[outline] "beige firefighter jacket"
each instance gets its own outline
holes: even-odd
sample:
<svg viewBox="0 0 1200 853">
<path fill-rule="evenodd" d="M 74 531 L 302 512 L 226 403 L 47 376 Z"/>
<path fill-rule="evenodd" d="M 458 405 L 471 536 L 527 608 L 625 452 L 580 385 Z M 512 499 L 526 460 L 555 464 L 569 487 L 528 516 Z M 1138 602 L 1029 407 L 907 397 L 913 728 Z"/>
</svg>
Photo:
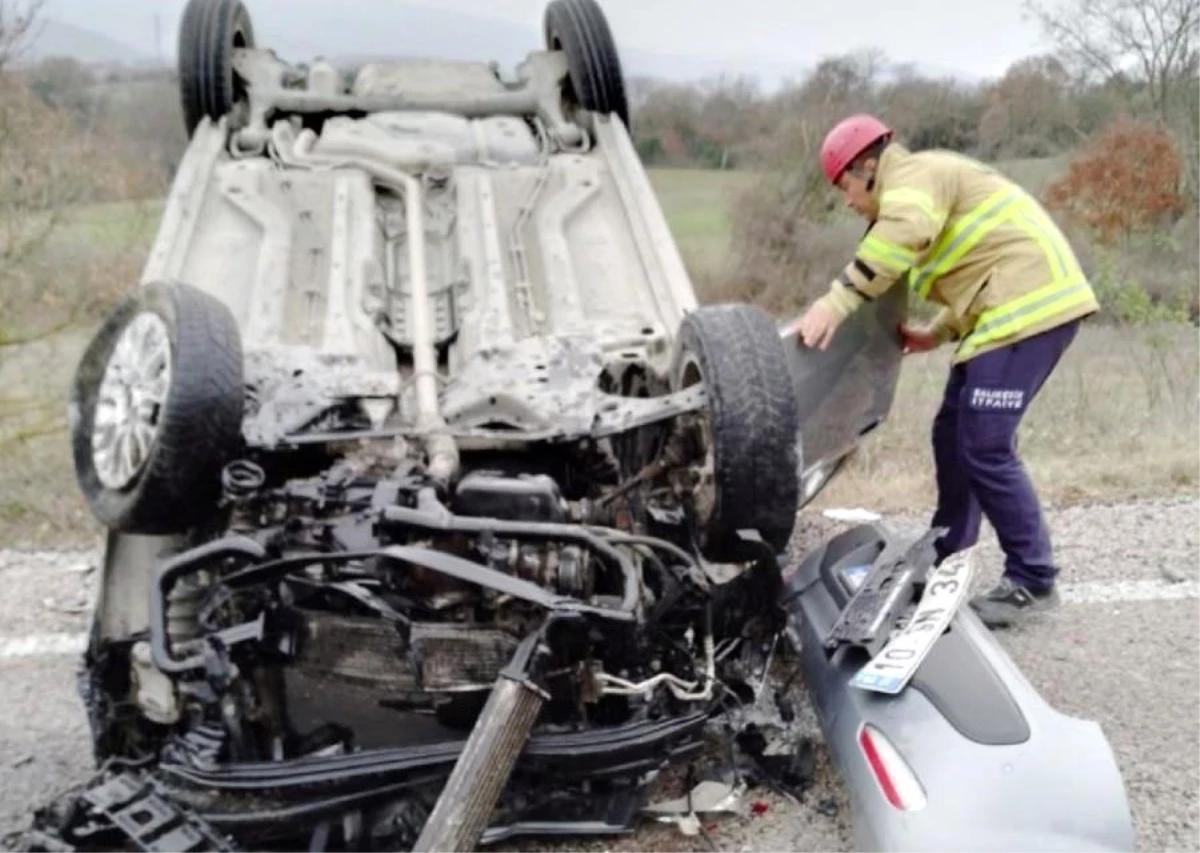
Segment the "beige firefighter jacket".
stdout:
<svg viewBox="0 0 1200 853">
<path fill-rule="evenodd" d="M 879 204 L 879 215 L 859 244 L 855 255 L 820 301 L 843 317 L 903 279 L 918 296 L 943 306 L 933 324 L 940 341 L 959 341 L 953 360 L 957 363 L 1099 310 L 1099 304 L 1070 245 L 1039 203 L 1018 185 L 986 165 L 956 153 L 944 151 L 911 152 L 893 142 L 882 153 L 872 192 Z"/>
</svg>

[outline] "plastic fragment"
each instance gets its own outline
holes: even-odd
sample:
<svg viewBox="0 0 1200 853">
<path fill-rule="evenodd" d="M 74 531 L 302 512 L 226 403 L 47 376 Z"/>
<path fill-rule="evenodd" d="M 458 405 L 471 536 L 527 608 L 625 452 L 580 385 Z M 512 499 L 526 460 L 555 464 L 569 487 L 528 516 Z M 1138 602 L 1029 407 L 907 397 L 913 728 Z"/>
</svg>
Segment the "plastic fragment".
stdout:
<svg viewBox="0 0 1200 853">
<path fill-rule="evenodd" d="M 868 522 L 881 520 L 882 516 L 875 512 L 859 507 L 854 508 L 834 508 L 826 510 L 822 513 L 824 517 L 832 520 L 846 522 Z"/>
<path fill-rule="evenodd" d="M 738 812 L 739 789 L 729 784 L 710 780 L 701 782 L 692 789 L 689 808 L 689 799 L 687 795 L 654 803 L 645 807 L 643 812 L 657 816 L 675 816 L 690 813 Z"/>
</svg>

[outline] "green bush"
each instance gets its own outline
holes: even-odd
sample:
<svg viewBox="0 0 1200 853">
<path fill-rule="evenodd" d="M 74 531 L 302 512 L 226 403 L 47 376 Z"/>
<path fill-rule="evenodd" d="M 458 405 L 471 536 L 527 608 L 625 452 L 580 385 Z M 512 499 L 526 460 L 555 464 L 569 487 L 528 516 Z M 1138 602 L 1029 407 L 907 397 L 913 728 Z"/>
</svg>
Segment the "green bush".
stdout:
<svg viewBox="0 0 1200 853">
<path fill-rule="evenodd" d="M 1191 304 L 1190 294 L 1181 288 L 1172 295 L 1154 299 L 1145 286 L 1132 274 L 1121 270 L 1121 256 L 1114 250 L 1101 247 L 1095 250 L 1095 266 L 1091 274 L 1091 282 L 1101 304 L 1102 313 L 1112 320 L 1125 325 L 1144 326 L 1188 322 Z"/>
</svg>

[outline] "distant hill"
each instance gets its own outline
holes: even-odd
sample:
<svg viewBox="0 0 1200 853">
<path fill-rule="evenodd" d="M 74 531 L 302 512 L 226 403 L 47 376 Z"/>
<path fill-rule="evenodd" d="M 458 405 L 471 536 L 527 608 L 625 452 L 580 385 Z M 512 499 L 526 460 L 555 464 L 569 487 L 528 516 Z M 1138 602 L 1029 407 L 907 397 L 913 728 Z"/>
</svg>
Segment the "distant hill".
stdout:
<svg viewBox="0 0 1200 853">
<path fill-rule="evenodd" d="M 70 57 L 86 64 L 111 64 L 115 63 L 140 64 L 151 59 L 151 54 L 134 48 L 114 38 L 97 31 L 51 18 L 42 18 L 38 22 L 31 38 L 20 57 L 22 63 L 34 62 L 50 57 Z"/>
</svg>

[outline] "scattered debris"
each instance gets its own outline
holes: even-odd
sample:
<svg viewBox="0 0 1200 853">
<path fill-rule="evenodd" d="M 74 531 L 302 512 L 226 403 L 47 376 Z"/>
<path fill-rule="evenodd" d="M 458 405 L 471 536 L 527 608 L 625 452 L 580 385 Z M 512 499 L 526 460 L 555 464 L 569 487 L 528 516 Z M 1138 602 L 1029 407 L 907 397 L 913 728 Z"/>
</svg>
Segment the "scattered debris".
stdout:
<svg viewBox="0 0 1200 853">
<path fill-rule="evenodd" d="M 782 690 L 777 688 L 774 695 L 776 706 L 779 712 L 781 720 L 785 723 L 791 723 L 795 721 L 796 715 L 794 704 L 790 698 L 783 694 Z"/>
<path fill-rule="evenodd" d="M 789 692 L 795 680 L 802 672 L 800 668 L 775 667 L 776 641 L 762 641 L 718 649 L 716 657 L 737 674 L 743 689 L 732 696 L 721 723 L 712 720 L 710 732 L 723 746 L 711 755 L 716 761 L 703 769 L 691 764 L 678 789 L 683 792 L 680 796 L 656 802 L 640 810 L 643 816 L 676 826 L 682 835 L 703 837 L 712 849 L 718 849 L 709 835 L 723 824 L 712 822 L 717 812 L 747 818 L 767 816 L 774 820 L 783 819 L 784 802 L 813 812 L 816 804 L 802 805 L 802 799 L 816 783 L 816 758 L 820 739 L 812 722 L 799 713 L 796 698 Z"/>
<path fill-rule="evenodd" d="M 855 508 L 836 508 L 825 510 L 822 516 L 832 520 L 850 523 L 862 523 L 880 520 L 883 517 L 879 514 L 861 507 Z"/>
<path fill-rule="evenodd" d="M 81 614 L 87 612 L 89 606 L 89 602 L 86 596 L 77 596 L 72 599 L 57 600 L 53 598 L 47 598 L 43 599 L 43 606 L 52 611 L 70 614 Z"/>
<path fill-rule="evenodd" d="M 684 836 L 703 835 L 711 848 L 718 849 L 708 834 L 719 827 L 714 823 L 706 827 L 701 821 L 699 815 L 704 814 L 728 813 L 744 815 L 745 811 L 740 802 L 746 787 L 742 784 L 734 785 L 714 780 L 705 780 L 691 788 L 689 792 L 678 798 L 657 802 L 644 808 L 643 812 L 660 822 L 674 824 Z"/>
<path fill-rule="evenodd" d="M 686 815 L 693 817 L 697 814 L 716 813 L 722 812 L 741 813 L 740 799 L 744 791 L 744 786 L 737 786 L 713 780 L 700 781 L 689 793 L 679 797 L 654 803 L 645 807 L 644 812 L 667 822 L 674 822 L 673 818 Z"/>
<path fill-rule="evenodd" d="M 661 822 L 674 823 L 683 835 L 691 837 L 699 834 L 702 828 L 699 820 L 695 814 L 687 814 L 685 815 L 663 816 L 658 818 Z"/>
<path fill-rule="evenodd" d="M 1184 572 L 1177 568 L 1168 564 L 1164 563 L 1160 565 L 1160 572 L 1164 579 L 1173 584 L 1185 582 L 1188 578 Z"/>
<path fill-rule="evenodd" d="M 820 813 L 828 817 L 836 817 L 839 811 L 839 807 L 836 801 L 832 799 L 826 799 L 821 801 L 817 808 Z"/>
<path fill-rule="evenodd" d="M 762 730 L 752 722 L 737 735 L 738 747 L 753 760 L 763 777 L 762 781 L 797 802 L 814 783 L 816 771 L 816 755 L 814 743 L 810 737 L 801 736 L 791 740 L 777 739 L 770 745 Z"/>
</svg>

